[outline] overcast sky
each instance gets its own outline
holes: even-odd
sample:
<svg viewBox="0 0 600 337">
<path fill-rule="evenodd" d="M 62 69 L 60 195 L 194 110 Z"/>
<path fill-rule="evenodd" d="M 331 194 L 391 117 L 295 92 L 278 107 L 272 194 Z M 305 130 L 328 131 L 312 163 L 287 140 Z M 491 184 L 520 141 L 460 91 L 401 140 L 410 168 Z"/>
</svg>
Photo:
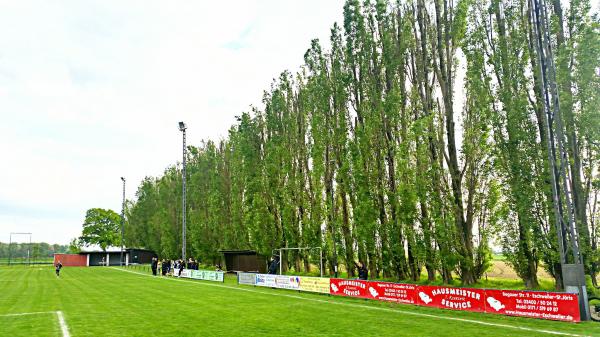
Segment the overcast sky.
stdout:
<svg viewBox="0 0 600 337">
<path fill-rule="evenodd" d="M 273 0 L 211 1 L 7 1 L 0 0 L 0 242 L 8 242 L 10 232 L 32 232 L 34 241 L 65 243 L 79 235 L 86 210 L 95 207 L 108 208 L 121 212 L 121 175 L 127 178 L 127 198 L 133 198 L 140 181 L 146 176 L 157 176 L 181 158 L 181 136 L 176 123 L 183 119 L 188 125 L 188 143 L 197 145 L 203 139 L 218 140 L 226 136 L 235 116 L 260 103 L 262 93 L 282 70 L 297 71 L 312 37 L 327 41 L 332 23 L 342 20 L 343 0 L 314 0 L 292 1 Z"/>
<path fill-rule="evenodd" d="M 32 232 L 34 241 L 66 243 L 79 235 L 86 210 L 93 207 L 108 208 L 121 212 L 121 176 L 127 177 L 127 198 L 132 199 L 141 180 L 146 176 L 157 176 L 181 158 L 181 135 L 177 128 L 177 121 L 187 121 L 189 144 L 199 144 L 202 139 L 221 140 L 241 112 L 248 111 L 251 104 L 260 106 L 261 94 L 283 70 L 298 71 L 311 39 L 319 37 L 326 46 L 331 25 L 342 20 L 343 0 L 137 1 L 114 0 L 92 1 L 59 1 L 0 0 L 0 242 L 8 242 L 10 232 Z M 593 1 L 594 12 L 598 10 L 598 1 Z"/>
</svg>

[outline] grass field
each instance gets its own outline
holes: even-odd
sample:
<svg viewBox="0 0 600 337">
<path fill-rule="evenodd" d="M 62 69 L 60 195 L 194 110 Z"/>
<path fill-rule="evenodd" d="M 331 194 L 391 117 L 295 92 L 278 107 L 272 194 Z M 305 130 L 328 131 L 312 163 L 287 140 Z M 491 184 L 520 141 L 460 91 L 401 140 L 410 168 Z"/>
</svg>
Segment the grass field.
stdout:
<svg viewBox="0 0 600 337">
<path fill-rule="evenodd" d="M 0 336 L 281 336 L 285 335 L 306 336 L 537 336 L 555 335 L 576 336 L 600 336 L 600 324 L 588 322 L 576 324 L 451 311 L 354 299 L 237 285 L 233 277 L 227 277 L 225 284 L 200 281 L 155 277 L 139 270 L 112 268 L 64 268 L 59 279 L 55 276 L 52 267 L 0 267 Z M 59 324 L 62 315 L 64 325 Z"/>
</svg>

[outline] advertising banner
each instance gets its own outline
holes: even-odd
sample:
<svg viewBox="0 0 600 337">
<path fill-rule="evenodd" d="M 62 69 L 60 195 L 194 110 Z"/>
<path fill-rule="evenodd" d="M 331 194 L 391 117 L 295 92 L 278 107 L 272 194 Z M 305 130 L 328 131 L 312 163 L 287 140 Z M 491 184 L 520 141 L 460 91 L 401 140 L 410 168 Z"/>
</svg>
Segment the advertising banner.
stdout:
<svg viewBox="0 0 600 337">
<path fill-rule="evenodd" d="M 368 284 L 368 291 L 371 296 L 371 298 L 384 301 L 388 301 L 397 303 L 412 304 L 416 304 L 417 290 L 417 286 L 410 284 L 400 284 L 385 282 L 380 282 L 370 281 Z"/>
<path fill-rule="evenodd" d="M 442 308 L 478 312 L 485 312 L 485 290 L 483 289 L 444 287 L 434 286 L 417 286 L 417 304 L 419 305 Z"/>
<path fill-rule="evenodd" d="M 298 276 L 275 275 L 269 274 L 256 274 L 256 286 L 260 286 L 276 288 L 297 290 L 299 289 L 300 277 Z"/>
<path fill-rule="evenodd" d="M 365 298 L 374 298 L 368 294 L 370 293 L 367 290 L 369 282 L 361 280 L 335 279 L 331 278 L 330 281 L 330 294 L 343 296 Z"/>
<path fill-rule="evenodd" d="M 415 304 L 417 295 L 416 290 L 417 286 L 409 284 L 400 284 L 385 282 L 381 282 L 358 280 L 330 279 L 330 294 L 337 295 L 387 301 L 398 303 Z"/>
<path fill-rule="evenodd" d="M 310 277 L 301 276 L 299 279 L 299 285 L 298 290 L 310 292 L 313 292 L 329 294 L 330 292 L 330 278 Z"/>
<path fill-rule="evenodd" d="M 578 298 L 577 294 L 525 291 L 503 290 L 489 290 L 485 290 L 486 312 L 515 316 L 575 322 L 580 322 L 580 317 L 578 302 Z"/>
<path fill-rule="evenodd" d="M 255 284 L 256 286 L 271 287 L 276 287 L 275 275 L 267 274 L 256 274 Z"/>
<path fill-rule="evenodd" d="M 192 270 L 187 269 L 183 269 L 181 272 L 181 274 L 179 274 L 179 269 L 174 269 L 173 271 L 173 275 L 176 276 L 187 278 L 190 278 Z"/>
<path fill-rule="evenodd" d="M 411 304 L 456 310 L 493 313 L 515 316 L 574 322 L 580 322 L 577 294 L 546 292 L 465 288 L 434 286 L 423 286 L 351 279 L 342 279 L 277 275 L 244 273 L 240 273 L 237 280 L 241 284 L 250 284 L 254 281 L 257 286 L 298 290 L 310 292 L 327 293 L 334 295 L 378 300 L 398 303 Z"/>
<path fill-rule="evenodd" d="M 220 282 L 224 282 L 224 272 L 211 271 L 203 270 L 190 270 L 190 278 L 195 279 L 213 281 Z"/>
<path fill-rule="evenodd" d="M 298 290 L 300 282 L 300 278 L 301 277 L 297 276 L 276 275 L 275 279 L 276 285 L 277 288 Z"/>
<path fill-rule="evenodd" d="M 237 277 L 238 275 L 238 284 L 252 285 L 256 285 L 256 273 L 252 273 L 238 272 Z"/>
</svg>

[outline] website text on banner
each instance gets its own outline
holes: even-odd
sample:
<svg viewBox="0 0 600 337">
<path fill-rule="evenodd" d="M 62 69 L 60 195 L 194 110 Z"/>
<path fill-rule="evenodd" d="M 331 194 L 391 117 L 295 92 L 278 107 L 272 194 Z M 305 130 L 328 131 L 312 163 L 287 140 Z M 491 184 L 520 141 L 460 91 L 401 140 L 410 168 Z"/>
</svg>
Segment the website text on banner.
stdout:
<svg viewBox="0 0 600 337">
<path fill-rule="evenodd" d="M 256 274 L 255 285 L 258 286 L 305 291 L 329 294 L 329 286 L 330 282 L 328 278 L 297 276 L 276 275 L 268 274 Z"/>
<path fill-rule="evenodd" d="M 197 270 L 183 269 L 179 275 L 179 269 L 173 269 L 173 275 L 178 276 L 184 278 L 189 278 L 193 279 L 220 282 L 224 282 L 224 272 L 211 271 L 203 270 Z"/>
<path fill-rule="evenodd" d="M 489 289 L 485 291 L 486 299 L 486 312 L 515 316 L 576 322 L 580 321 L 580 314 L 578 304 L 578 299 L 577 294 L 545 292 L 534 292 L 503 290 L 493 290 Z"/>
</svg>

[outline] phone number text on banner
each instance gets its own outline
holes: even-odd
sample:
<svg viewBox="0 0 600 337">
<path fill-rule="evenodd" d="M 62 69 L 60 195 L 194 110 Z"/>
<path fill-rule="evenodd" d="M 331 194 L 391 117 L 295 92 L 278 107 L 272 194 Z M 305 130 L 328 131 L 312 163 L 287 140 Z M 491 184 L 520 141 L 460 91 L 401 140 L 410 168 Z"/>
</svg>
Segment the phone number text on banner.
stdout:
<svg viewBox="0 0 600 337">
<path fill-rule="evenodd" d="M 514 316 L 526 317 L 574 322 L 580 321 L 580 314 L 578 304 L 578 298 L 577 294 L 545 292 L 502 290 L 493 290 L 489 289 L 485 291 L 487 308 L 486 312 Z"/>
</svg>

